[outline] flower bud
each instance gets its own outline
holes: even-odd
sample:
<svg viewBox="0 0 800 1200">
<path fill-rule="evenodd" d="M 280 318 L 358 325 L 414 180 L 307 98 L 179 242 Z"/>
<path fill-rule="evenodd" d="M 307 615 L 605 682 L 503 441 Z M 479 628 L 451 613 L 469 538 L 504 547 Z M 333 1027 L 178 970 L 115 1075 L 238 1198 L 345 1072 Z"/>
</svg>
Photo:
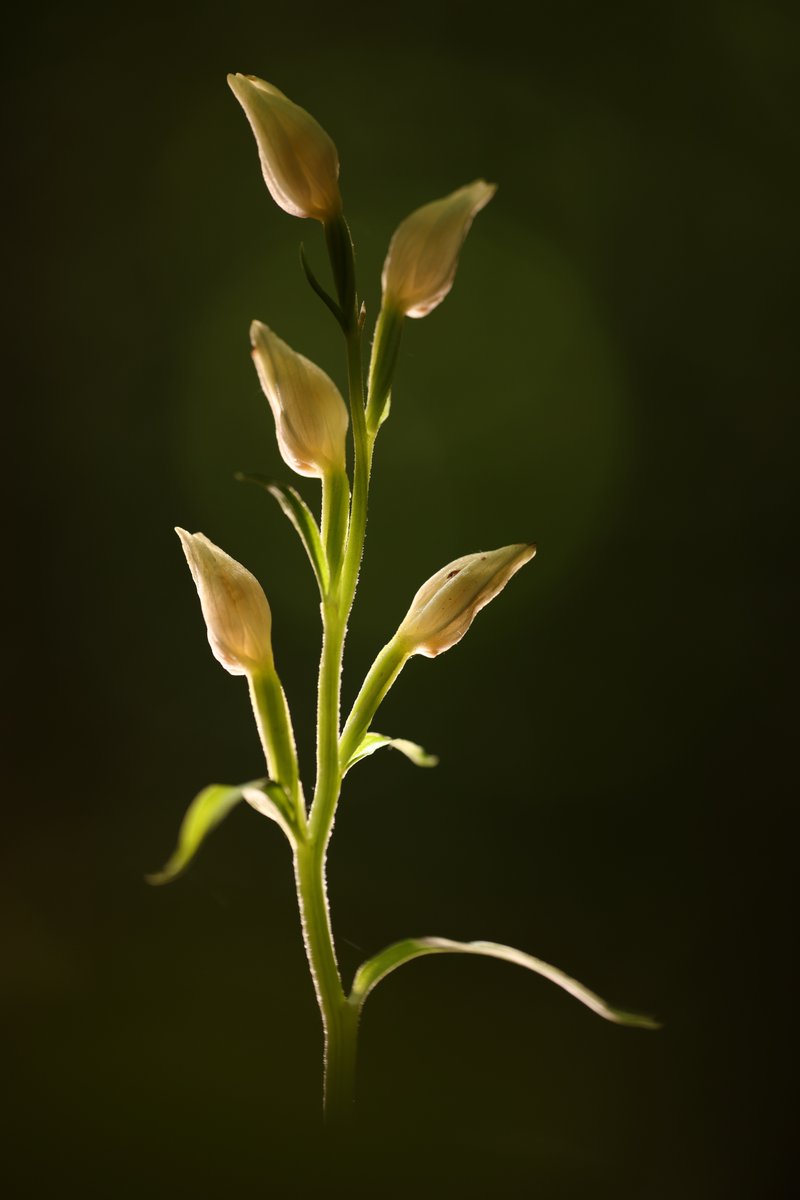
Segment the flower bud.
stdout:
<svg viewBox="0 0 800 1200">
<path fill-rule="evenodd" d="M 411 653 L 434 657 L 452 647 L 464 636 L 477 613 L 499 593 L 514 574 L 536 554 L 536 547 L 531 544 L 516 544 L 490 552 L 473 554 L 456 559 L 429 579 L 416 594 L 395 638 Z"/>
<path fill-rule="evenodd" d="M 338 182 L 339 170 L 338 153 L 332 140 L 311 115 L 290 100 L 274 86 L 253 76 L 228 74 L 228 83 L 244 111 L 256 138 L 264 179 L 275 202 L 292 216 L 314 218 L 324 222 L 341 213 L 342 203 Z"/>
<path fill-rule="evenodd" d="M 264 324 L 254 320 L 250 329 L 253 357 L 262 388 L 268 400 L 275 420 L 277 441 L 282 458 L 294 470 L 304 476 L 321 477 L 332 471 L 344 471 L 346 436 L 349 418 L 345 404 L 337 387 L 326 373 L 308 359 L 294 351 Z"/>
<path fill-rule="evenodd" d="M 191 534 L 180 528 L 176 528 L 199 595 L 209 641 L 214 656 L 227 671 L 234 675 L 250 675 L 273 667 L 271 640 L 271 612 L 263 590 L 253 575 L 201 533 Z"/>
<path fill-rule="evenodd" d="M 382 274 L 383 304 L 411 317 L 423 317 L 441 303 L 451 289 L 455 275 L 460 251 L 475 216 L 490 201 L 497 186 L 478 180 L 441 199 L 421 207 L 404 220 L 396 230 L 390 243 Z"/>
</svg>

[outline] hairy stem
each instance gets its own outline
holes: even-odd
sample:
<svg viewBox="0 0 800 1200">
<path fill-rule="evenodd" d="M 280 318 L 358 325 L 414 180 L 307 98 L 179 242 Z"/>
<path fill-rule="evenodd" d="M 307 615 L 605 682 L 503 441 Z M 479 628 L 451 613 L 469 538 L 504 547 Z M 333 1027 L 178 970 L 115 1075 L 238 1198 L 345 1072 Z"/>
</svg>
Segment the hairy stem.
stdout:
<svg viewBox="0 0 800 1200">
<path fill-rule="evenodd" d="M 369 729 L 369 725 L 377 709 L 410 656 L 407 648 L 398 638 L 393 638 L 381 651 L 372 666 L 357 697 L 347 721 L 340 742 L 340 763 L 343 770 Z"/>
<path fill-rule="evenodd" d="M 350 1016 L 350 1006 L 343 992 L 334 950 L 325 878 L 325 851 L 320 842 L 308 840 L 299 844 L 295 852 L 295 878 L 305 946 L 322 1019 L 324 1035 L 324 1110 L 326 1121 L 332 1125 L 344 1125 L 353 1115 L 357 1021 L 353 1022 Z"/>
<path fill-rule="evenodd" d="M 335 600 L 327 599 L 322 604 L 323 624 L 323 643 L 318 688 L 317 735 L 317 773 L 314 797 L 311 813 L 310 838 L 319 842 L 324 852 L 332 823 L 341 784 L 339 761 L 340 680 L 344 637 L 344 624 Z"/>
<path fill-rule="evenodd" d="M 329 472 L 323 479 L 321 536 L 327 559 L 330 578 L 329 591 L 336 588 L 342 561 L 342 557 L 347 536 L 350 495 L 347 473 L 343 470 Z"/>
<path fill-rule="evenodd" d="M 277 674 L 273 668 L 248 676 L 251 701 L 270 778 L 282 785 L 298 811 L 298 816 L 304 818 L 296 748 L 287 701 Z"/>
<path fill-rule="evenodd" d="M 350 524 L 342 576 L 342 595 L 347 619 L 354 599 L 363 552 L 366 530 L 368 498 L 374 440 L 368 433 L 366 424 L 361 335 L 359 329 L 353 329 L 347 336 L 348 371 L 354 451 L 353 489 Z"/>
<path fill-rule="evenodd" d="M 354 445 L 354 480 L 348 523 L 347 516 L 348 485 L 345 473 L 333 474 L 323 480 L 322 536 L 330 569 L 330 582 L 322 604 L 323 642 L 319 673 L 317 719 L 317 771 L 315 791 L 307 831 L 296 847 L 295 870 L 298 898 L 307 954 L 322 1018 L 325 1040 L 324 1111 L 329 1125 L 340 1125 L 349 1119 L 353 1110 L 358 1011 L 345 997 L 336 958 L 326 886 L 327 849 L 340 792 L 342 775 L 339 752 L 341 673 L 346 628 L 355 593 L 365 537 L 372 444 L 366 427 L 361 335 L 357 313 L 353 252 L 347 224 L 343 220 L 325 229 L 339 299 L 345 318 L 350 408 Z"/>
<path fill-rule="evenodd" d="M 381 308 L 376 326 L 370 362 L 366 419 L 369 432 L 374 440 L 381 422 L 386 414 L 399 351 L 404 321 L 404 315 L 393 307 L 385 305 Z"/>
</svg>

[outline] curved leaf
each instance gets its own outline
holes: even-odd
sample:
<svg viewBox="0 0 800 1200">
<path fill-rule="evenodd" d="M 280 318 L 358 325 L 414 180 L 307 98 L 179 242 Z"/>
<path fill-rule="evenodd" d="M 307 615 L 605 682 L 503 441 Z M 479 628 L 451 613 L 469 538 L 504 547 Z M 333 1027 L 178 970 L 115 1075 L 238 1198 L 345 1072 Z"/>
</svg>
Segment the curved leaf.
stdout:
<svg viewBox="0 0 800 1200">
<path fill-rule="evenodd" d="M 294 844 L 297 832 L 296 818 L 288 795 L 280 784 L 269 780 L 263 780 L 253 784 L 242 785 L 241 794 L 245 801 L 258 812 L 279 824 L 290 841 Z"/>
<path fill-rule="evenodd" d="M 374 987 L 391 972 L 404 963 L 424 955 L 438 953 L 464 953 L 491 957 L 511 962 L 531 970 L 555 983 L 600 1016 L 618 1024 L 651 1029 L 660 1028 L 660 1024 L 649 1017 L 631 1013 L 612 1007 L 593 992 L 559 969 L 515 948 L 491 942 L 481 941 L 464 943 L 442 938 L 430 937 L 408 939 L 392 944 L 360 967 L 355 977 L 350 998 L 360 1006 Z"/>
<path fill-rule="evenodd" d="M 259 812 L 277 821 L 291 842 L 295 840 L 295 820 L 290 800 L 281 786 L 269 780 L 263 779 L 239 785 L 210 785 L 197 794 L 187 809 L 180 826 L 176 848 L 161 871 L 145 876 L 146 881 L 154 886 L 171 882 L 186 869 L 207 837 L 221 822 L 237 804 L 244 800 Z"/>
<path fill-rule="evenodd" d="M 264 476 L 239 472 L 236 476 L 237 481 L 254 483 L 262 487 L 275 498 L 297 532 L 307 553 L 316 577 L 321 594 L 324 595 L 329 579 L 328 564 L 316 520 L 305 502 L 297 490 L 291 486 L 278 483 Z"/>
<path fill-rule="evenodd" d="M 161 885 L 172 881 L 186 869 L 207 836 L 243 798 L 242 788 L 215 784 L 207 787 L 197 794 L 186 811 L 180 827 L 176 849 L 160 871 L 146 876 L 146 881 L 153 885 Z"/>
<path fill-rule="evenodd" d="M 329 309 L 341 327 L 346 330 L 346 323 L 341 307 L 327 292 L 317 279 L 312 270 L 306 256 L 303 244 L 301 242 L 299 250 L 301 265 L 307 281 L 315 293 Z"/>
<path fill-rule="evenodd" d="M 429 754 L 419 745 L 405 739 L 394 738 L 374 732 L 368 732 L 351 756 L 343 769 L 344 774 L 357 762 L 385 746 L 393 748 L 405 755 L 416 766 L 428 768 L 438 765 L 439 760 L 437 756 Z"/>
</svg>

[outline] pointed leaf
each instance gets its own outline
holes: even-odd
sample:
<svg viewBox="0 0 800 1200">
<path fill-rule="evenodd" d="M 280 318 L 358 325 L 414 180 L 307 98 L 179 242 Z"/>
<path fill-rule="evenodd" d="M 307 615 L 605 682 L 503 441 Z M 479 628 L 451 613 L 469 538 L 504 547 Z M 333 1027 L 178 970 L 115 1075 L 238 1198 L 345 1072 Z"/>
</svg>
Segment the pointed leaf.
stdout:
<svg viewBox="0 0 800 1200">
<path fill-rule="evenodd" d="M 315 293 L 329 309 L 336 319 L 340 326 L 344 329 L 346 323 L 340 306 L 327 292 L 319 282 L 313 272 L 307 259 L 302 242 L 299 249 L 301 265 L 307 281 Z"/>
<path fill-rule="evenodd" d="M 394 738 L 374 732 L 368 732 L 352 755 L 344 768 L 345 773 L 357 762 L 385 746 L 391 747 L 402 753 L 416 766 L 428 768 L 438 765 L 438 757 L 427 753 L 422 747 L 408 740 Z"/>
<path fill-rule="evenodd" d="M 252 784 L 242 785 L 241 793 L 246 802 L 257 811 L 279 824 L 292 844 L 296 843 L 297 824 L 291 801 L 285 790 L 279 783 L 268 780 L 262 780 Z"/>
<path fill-rule="evenodd" d="M 305 502 L 295 488 L 271 480 L 263 475 L 239 473 L 235 476 L 238 481 L 254 483 L 262 487 L 274 497 L 300 537 L 314 571 L 321 593 L 324 594 L 328 583 L 328 564 L 316 520 Z"/>
<path fill-rule="evenodd" d="M 429 937 L 408 939 L 392 944 L 360 967 L 355 976 L 351 998 L 361 1006 L 371 990 L 387 975 L 404 963 L 424 955 L 438 953 L 464 953 L 492 957 L 511 962 L 531 970 L 555 983 L 600 1016 L 617 1024 L 654 1029 L 661 1026 L 651 1018 L 613 1008 L 593 992 L 557 968 L 515 948 L 491 942 L 481 941 L 465 943 L 441 938 Z"/>
<path fill-rule="evenodd" d="M 202 790 L 189 805 L 180 826 L 177 847 L 161 871 L 146 876 L 146 881 L 154 886 L 171 882 L 186 869 L 209 834 L 242 799 L 259 812 L 277 822 L 294 845 L 295 839 L 295 818 L 289 797 L 280 785 L 266 778 L 239 785 L 211 785 Z"/>
<path fill-rule="evenodd" d="M 199 792 L 187 809 L 179 830 L 177 847 L 161 871 L 146 876 L 147 882 L 153 885 L 161 885 L 172 881 L 185 870 L 208 835 L 242 799 L 242 788 L 223 785 L 211 785 Z"/>
</svg>

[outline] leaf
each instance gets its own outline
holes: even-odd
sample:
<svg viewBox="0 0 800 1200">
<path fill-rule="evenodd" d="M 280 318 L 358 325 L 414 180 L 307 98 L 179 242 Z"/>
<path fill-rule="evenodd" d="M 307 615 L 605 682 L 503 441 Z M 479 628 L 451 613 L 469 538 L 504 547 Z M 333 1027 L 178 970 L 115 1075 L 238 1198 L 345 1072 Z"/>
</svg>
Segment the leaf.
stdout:
<svg viewBox="0 0 800 1200">
<path fill-rule="evenodd" d="M 245 801 L 258 812 L 279 824 L 291 842 L 295 844 L 297 829 L 296 819 L 289 796 L 279 783 L 268 780 L 261 780 L 256 783 L 242 785 L 241 794 Z"/>
<path fill-rule="evenodd" d="M 429 937 L 407 939 L 390 945 L 359 968 L 354 979 L 351 998 L 360 1006 L 374 987 L 391 972 L 404 963 L 423 955 L 439 953 L 466 953 L 502 959 L 524 967 L 548 979 L 559 986 L 603 1018 L 622 1025 L 653 1029 L 660 1028 L 660 1024 L 651 1018 L 613 1008 L 593 992 L 557 968 L 515 948 L 491 942 L 481 941 L 464 943 L 441 938 Z"/>
<path fill-rule="evenodd" d="M 239 472 L 236 476 L 237 481 L 254 483 L 262 487 L 274 497 L 300 537 L 314 571 L 322 595 L 327 588 L 329 576 L 327 560 L 316 521 L 309 508 L 297 490 L 289 485 L 284 485 L 257 474 L 247 474 Z"/>
<path fill-rule="evenodd" d="M 391 747 L 402 753 L 416 766 L 428 768 L 438 765 L 438 757 L 427 753 L 422 747 L 408 740 L 393 738 L 374 732 L 368 732 L 360 744 L 350 757 L 344 769 L 344 774 L 357 762 L 385 746 Z"/>
<path fill-rule="evenodd" d="M 171 882 L 186 869 L 211 831 L 220 823 L 237 804 L 244 800 L 259 812 L 278 822 L 291 842 L 295 840 L 295 820 L 290 801 L 284 789 L 278 784 L 269 780 L 263 779 L 235 786 L 213 784 L 203 789 L 189 805 L 180 826 L 177 847 L 161 871 L 146 876 L 146 881 L 154 886 Z"/>
<path fill-rule="evenodd" d="M 328 293 L 318 281 L 311 268 L 306 256 L 303 244 L 301 242 L 299 250 L 301 265 L 307 281 L 316 294 L 330 310 L 342 328 L 346 330 L 346 324 L 341 307 Z"/>
<path fill-rule="evenodd" d="M 172 881 L 186 869 L 207 836 L 243 798 L 242 788 L 215 784 L 207 787 L 197 794 L 187 809 L 180 827 L 176 849 L 161 871 L 145 876 L 147 882 L 153 885 L 161 885 Z"/>
</svg>

